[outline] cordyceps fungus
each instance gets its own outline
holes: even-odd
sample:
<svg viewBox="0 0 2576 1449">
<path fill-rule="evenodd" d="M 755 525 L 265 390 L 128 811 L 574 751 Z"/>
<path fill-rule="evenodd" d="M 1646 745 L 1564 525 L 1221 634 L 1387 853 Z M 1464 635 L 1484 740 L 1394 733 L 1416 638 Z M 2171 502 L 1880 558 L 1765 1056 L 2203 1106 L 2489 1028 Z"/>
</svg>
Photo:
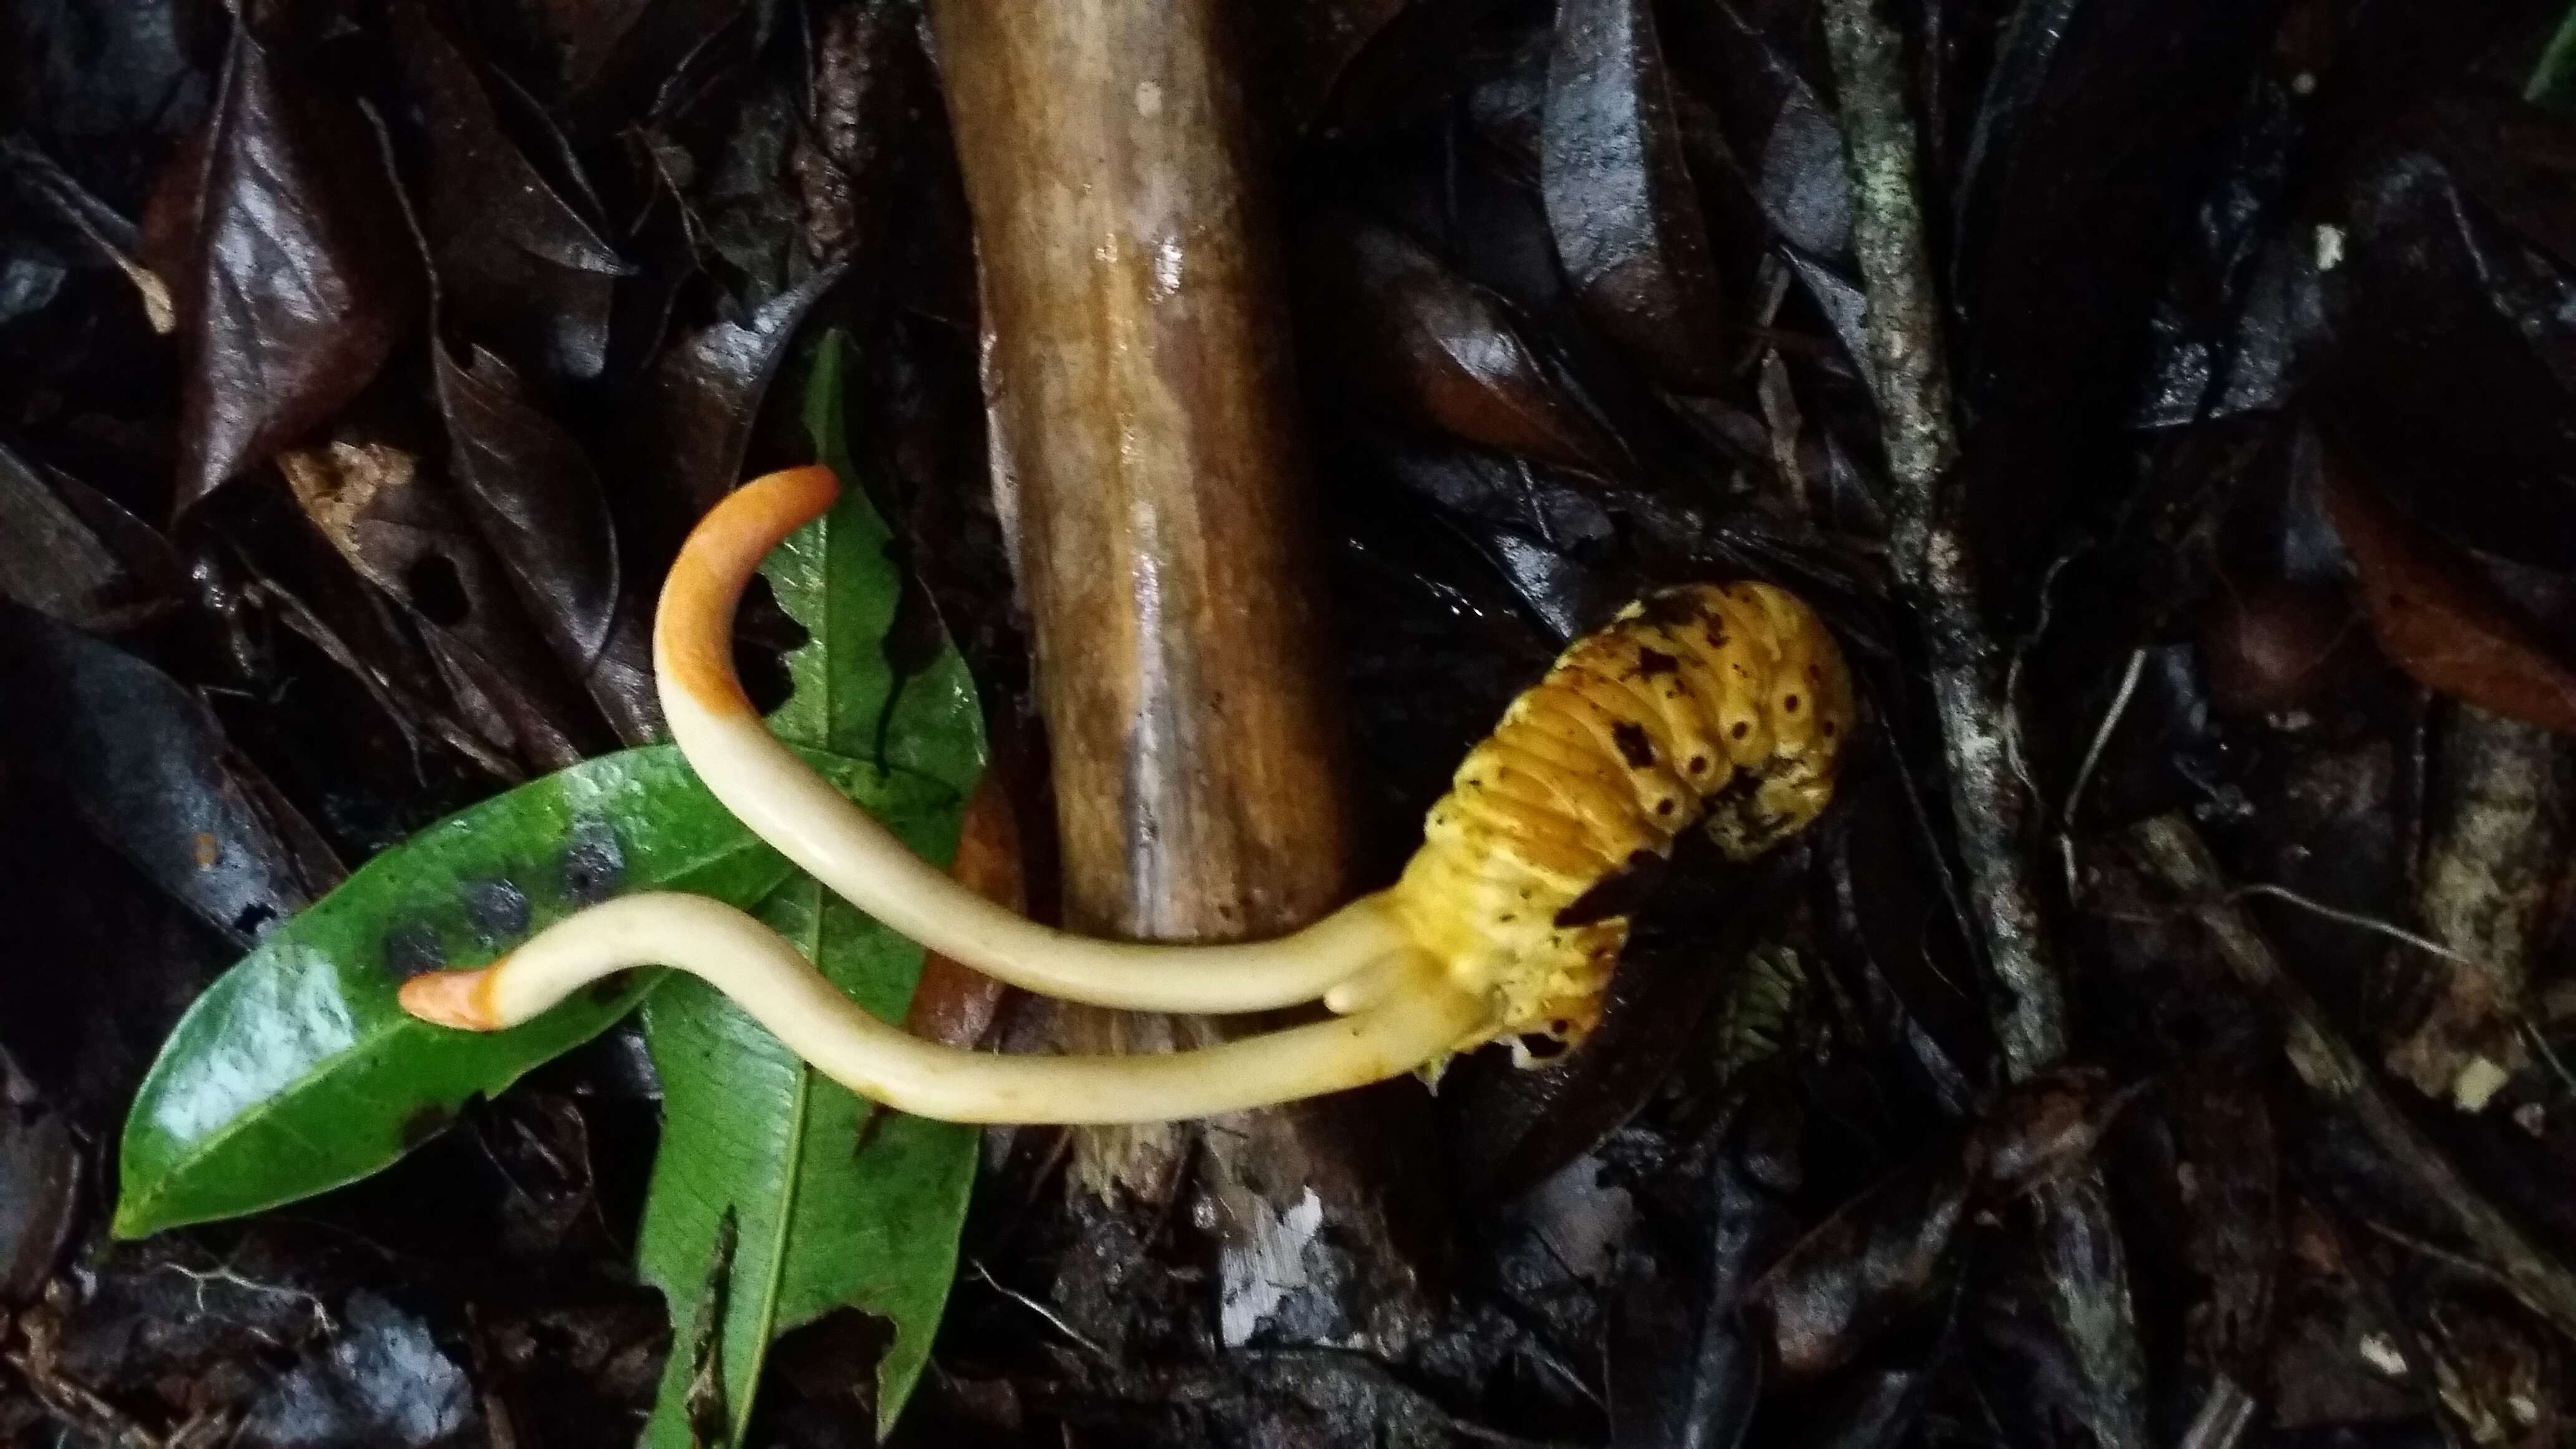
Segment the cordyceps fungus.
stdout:
<svg viewBox="0 0 2576 1449">
<path fill-rule="evenodd" d="M 877 1019 L 848 999 L 777 933 L 729 905 L 676 893 L 639 893 L 576 913 L 487 968 L 417 976 L 401 992 L 407 1011 L 446 1026 L 492 1031 L 528 1020 L 599 977 L 632 967 L 670 965 L 708 980 L 817 1069 L 860 1094 L 916 1115 L 960 1121 L 1099 1123 L 1194 1117 L 1353 1087 L 1422 1068 L 1497 1038 L 1577 1040 L 1591 1028 L 1628 931 L 1629 883 L 1699 822 L 1731 857 L 1748 858 L 1807 825 L 1827 803 L 1852 708 L 1848 674 L 1830 635 L 1797 598 L 1767 585 L 1686 586 L 1657 592 L 1574 644 L 1464 760 L 1400 880 L 1298 932 L 1265 942 L 1195 946 L 1124 943 L 1077 936 L 1033 923 L 972 893 L 918 857 L 779 742 L 746 699 L 731 665 L 731 620 L 764 555 L 836 497 L 829 472 L 805 467 L 757 478 L 713 508 L 685 543 L 662 593 L 654 637 L 659 690 L 673 738 L 712 792 L 754 832 L 853 905 L 927 948 L 1027 990 L 1112 1008 L 1238 1014 L 1321 1000 L 1337 1016 L 1205 1048 L 1144 1056 L 1005 1056 L 931 1044 Z"/>
</svg>

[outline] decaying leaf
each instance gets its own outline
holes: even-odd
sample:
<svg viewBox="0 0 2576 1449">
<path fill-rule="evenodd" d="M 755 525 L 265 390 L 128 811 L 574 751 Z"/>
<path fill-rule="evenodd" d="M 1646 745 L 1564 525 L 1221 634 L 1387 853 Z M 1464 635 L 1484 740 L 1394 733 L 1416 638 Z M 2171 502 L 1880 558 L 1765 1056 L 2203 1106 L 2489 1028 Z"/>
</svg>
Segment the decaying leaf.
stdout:
<svg viewBox="0 0 2576 1449">
<path fill-rule="evenodd" d="M 1975 1209 L 2009 1199 L 2082 1165 L 2121 1099 L 2099 1072 L 2069 1071 L 2033 1079 L 2001 1093 L 1978 1122 L 1918 1162 L 1856 1198 L 1802 1238 L 1751 1289 L 1747 1300 L 1763 1330 L 1774 1367 L 1792 1380 L 1812 1379 L 1853 1361 L 1873 1339 L 1937 1298 L 1958 1236 Z"/>
<path fill-rule="evenodd" d="M 2563 732 L 2576 732 L 2576 673 L 2560 662 L 2517 617 L 2502 595 L 2479 579 L 2458 552 L 2397 512 L 2348 464 L 2328 457 L 2319 483 L 2329 515 L 2351 557 L 2373 635 L 2389 658 L 2419 683 L 2501 714 Z"/>
<path fill-rule="evenodd" d="M 272 44 L 247 23 L 236 27 L 212 129 L 188 270 L 178 287 L 185 380 L 179 501 L 192 505 L 226 480 L 318 426 L 363 389 L 412 321 L 418 272 L 368 119 L 317 82 L 304 58 Z"/>
<path fill-rule="evenodd" d="M 1620 451 L 1586 410 L 1563 370 L 1530 342 L 1503 299 L 1452 271 L 1404 233 L 1353 214 L 1338 214 L 1311 224 L 1305 236 L 1311 311 L 1337 329 L 1316 341 L 1326 372 L 1393 416 L 1440 430 L 1469 443 L 1596 471 L 1616 470 Z"/>
<path fill-rule="evenodd" d="M 1683 146 L 1653 10 L 1646 0 L 1567 0 L 1558 7 L 1555 48 L 1550 59 L 1541 154 L 1543 191 L 1557 249 L 1589 315 L 1672 385 L 1686 391 L 1708 391 L 1721 377 L 1725 347 L 1722 290 Z"/>
</svg>

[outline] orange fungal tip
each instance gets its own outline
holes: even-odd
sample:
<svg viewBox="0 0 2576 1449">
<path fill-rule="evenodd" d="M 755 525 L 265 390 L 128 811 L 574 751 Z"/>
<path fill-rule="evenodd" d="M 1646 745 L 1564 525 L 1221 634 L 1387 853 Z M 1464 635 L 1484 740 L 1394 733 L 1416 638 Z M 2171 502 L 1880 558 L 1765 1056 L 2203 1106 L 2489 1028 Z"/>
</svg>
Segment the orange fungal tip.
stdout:
<svg viewBox="0 0 2576 1449">
<path fill-rule="evenodd" d="M 398 992 L 399 1003 L 408 1014 L 437 1025 L 473 1031 L 492 1031 L 501 1025 L 494 1015 L 487 987 L 493 972 L 486 970 L 431 971 L 405 981 Z"/>
</svg>

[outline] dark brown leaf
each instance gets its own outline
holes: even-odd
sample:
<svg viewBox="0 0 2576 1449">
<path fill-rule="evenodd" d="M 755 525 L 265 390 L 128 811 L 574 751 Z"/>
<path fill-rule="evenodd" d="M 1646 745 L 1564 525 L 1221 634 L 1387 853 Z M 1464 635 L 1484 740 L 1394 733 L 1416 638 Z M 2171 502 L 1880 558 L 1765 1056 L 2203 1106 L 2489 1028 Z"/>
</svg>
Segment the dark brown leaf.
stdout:
<svg viewBox="0 0 2576 1449">
<path fill-rule="evenodd" d="M 1672 385 L 1686 391 L 1711 391 L 1723 377 L 1725 300 L 1674 112 L 1674 102 L 1651 7 L 1646 0 L 1563 0 L 1557 11 L 1556 45 L 1550 60 L 1541 153 L 1543 193 L 1559 254 L 1591 319 Z"/>
<path fill-rule="evenodd" d="M 2576 283 L 2566 260 L 2576 243 L 2563 209 L 2563 169 L 2576 125 L 2534 114 L 2498 115 L 2505 103 L 2450 99 L 2409 116 L 2355 163 L 2314 244 L 2322 248 L 2320 298 L 2332 340 L 2321 350 L 2314 397 L 2319 414 L 2392 503 L 2456 543 L 2562 573 L 2576 567 L 2576 412 L 2568 398 L 2576 373 Z M 2487 144 L 2510 144 L 2512 149 L 2486 155 Z"/>
<path fill-rule="evenodd" d="M 389 7 L 390 29 L 429 142 L 422 223 L 438 275 L 442 328 L 500 350 L 523 366 L 566 378 L 595 378 L 605 365 L 612 284 L 627 267 L 512 140 L 474 65 L 418 2 Z"/>
<path fill-rule="evenodd" d="M 34 1104 L 16 1101 L 14 1074 L 4 1056 L 0 1058 L 0 1306 L 22 1305 L 35 1299 L 54 1270 L 76 1224 L 75 1210 L 82 1176 L 80 1150 L 67 1119 Z"/>
<path fill-rule="evenodd" d="M 2099 1072 L 2063 1071 L 2017 1085 L 1998 1096 L 1980 1121 L 1929 1155 L 1854 1199 L 1798 1242 L 1752 1288 L 1748 1302 L 1767 1339 L 1775 1366 L 1791 1380 L 1812 1379 L 1853 1361 L 1871 1341 L 1937 1296 L 1958 1235 L 1973 1209 L 2010 1198 L 2082 1164 L 2121 1100 Z"/>
<path fill-rule="evenodd" d="M 185 374 L 179 507 L 189 508 L 229 478 L 318 427 L 364 388 L 414 318 L 418 270 L 370 121 L 319 83 L 298 58 L 237 26 L 217 107 L 189 271 L 173 289 L 180 309 Z"/>
<path fill-rule="evenodd" d="M 519 598 L 566 669 L 584 682 L 622 739 L 637 744 L 658 734 L 661 722 L 650 679 L 647 604 L 639 591 L 647 581 L 625 579 L 615 530 L 599 482 L 579 444 L 541 411 L 516 373 L 500 358 L 477 347 L 467 367 L 441 346 L 434 348 L 435 389 L 451 442 L 450 464 L 475 525 L 504 567 Z"/>
<path fill-rule="evenodd" d="M 2248 99 L 2279 0 L 2244 5 L 2231 0 L 2045 0 L 2021 11 L 2003 34 L 1958 182 L 1953 301 L 1964 317 L 1951 342 L 1960 404 L 1969 419 L 1960 483 L 1990 589 L 2026 608 L 2022 594 L 2075 509 L 2100 505 L 2105 475 L 2079 453 L 2127 412 L 2153 335 L 2149 325 L 2208 171 Z"/>
<path fill-rule="evenodd" d="M 66 479 L 49 478 L 4 447 L 0 447 L 0 595 L 82 628 L 114 632 L 168 611 L 179 603 L 184 584 L 176 553 L 160 535 L 107 499 Z"/>
<path fill-rule="evenodd" d="M 1344 383 L 1393 416 L 1439 429 L 1467 442 L 1603 473 L 1617 470 L 1622 453 L 1586 408 L 1563 370 L 1529 341 L 1506 301 L 1452 271 L 1402 232 L 1350 213 L 1333 213 L 1309 225 L 1304 237 L 1307 303 L 1302 315 L 1326 331 L 1309 344 L 1322 376 Z"/>
<path fill-rule="evenodd" d="M 694 519 L 736 484 L 762 400 L 804 316 L 843 273 L 838 266 L 816 273 L 793 290 L 780 294 L 741 321 L 719 320 L 677 340 L 663 353 L 648 393 L 649 423 L 639 463 L 664 484 L 666 505 L 684 509 Z"/>
<path fill-rule="evenodd" d="M 2576 732 L 2576 676 L 2535 638 L 2502 595 L 2479 578 L 2458 551 L 2398 513 L 2345 463 L 2329 457 L 2321 481 L 2328 512 L 2353 561 L 2371 631 L 2390 660 L 2423 685 L 2501 714 L 2563 732 Z"/>
<path fill-rule="evenodd" d="M 243 945 L 268 925 L 293 913 L 336 882 L 338 867 L 313 831 L 231 749 L 212 715 L 194 694 L 142 660 L 99 640 L 14 605 L 0 603 L 0 692 L 12 702 L 0 726 L 15 755 L 60 791 L 91 831 L 134 864 L 155 886 Z"/>
<path fill-rule="evenodd" d="M 300 506 L 357 572 L 407 609 L 419 624 L 464 720 L 486 730 L 488 739 L 542 769 L 562 768 L 583 758 L 583 722 L 561 685 L 561 674 L 548 664 L 500 567 L 478 534 L 410 453 L 384 442 L 335 440 L 322 447 L 289 450 L 276 459 Z"/>
</svg>

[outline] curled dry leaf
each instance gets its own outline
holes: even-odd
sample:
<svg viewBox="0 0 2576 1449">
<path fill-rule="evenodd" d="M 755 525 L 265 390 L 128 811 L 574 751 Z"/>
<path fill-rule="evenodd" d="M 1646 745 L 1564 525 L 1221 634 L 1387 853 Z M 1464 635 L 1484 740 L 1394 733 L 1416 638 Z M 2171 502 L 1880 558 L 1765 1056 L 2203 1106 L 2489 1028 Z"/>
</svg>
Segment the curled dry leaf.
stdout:
<svg viewBox="0 0 2576 1449">
<path fill-rule="evenodd" d="M 31 611 L 0 603 L 0 696 L 12 701 L 0 728 L 13 753 L 54 785 L 95 835 L 130 861 L 154 885 L 237 942 L 247 942 L 269 923 L 285 919 L 335 882 L 339 867 L 314 831 L 228 744 L 216 719 L 194 693 L 140 658 Z"/>
<path fill-rule="evenodd" d="M 639 430 L 648 436 L 639 462 L 668 489 L 659 503 L 693 517 L 712 506 L 740 476 L 741 465 L 762 400 L 803 317 L 844 272 L 839 265 L 820 270 L 792 290 L 776 296 L 740 321 L 719 320 L 676 341 L 662 356 L 645 401 L 655 425 Z"/>
<path fill-rule="evenodd" d="M 2401 514 L 2356 474 L 2347 460 L 2328 455 L 2319 480 L 2328 514 L 2352 559 L 2372 633 L 2389 659 L 2419 683 L 2494 712 L 2565 733 L 2576 733 L 2576 676 L 2541 644 L 2500 593 L 2475 574 L 2465 555 Z"/>
<path fill-rule="evenodd" d="M 421 219 L 439 279 L 442 326 L 500 347 L 520 362 L 566 378 L 595 378 L 605 366 L 612 283 L 626 266 L 512 140 L 475 67 L 418 2 L 389 8 L 394 45 L 429 142 Z"/>
<path fill-rule="evenodd" d="M 2569 404 L 2570 379 L 2576 377 L 2576 280 L 2565 264 L 2576 251 L 2576 219 L 2567 215 L 2565 170 L 2576 127 L 2509 102 L 2440 97 L 2386 128 L 2382 138 L 2351 164 L 2318 235 L 2333 237 L 2332 265 L 2322 267 L 2317 297 L 2333 343 L 2319 352 L 2311 404 L 2380 490 L 2406 513 L 2454 543 L 2564 573 L 2576 564 L 2576 409 Z"/>
<path fill-rule="evenodd" d="M 0 446 L 0 595 L 76 626 L 113 632 L 175 607 L 183 586 L 177 557 L 165 539 L 107 499 L 66 479 L 50 478 L 6 448 Z"/>
<path fill-rule="evenodd" d="M 436 397 L 450 436 L 450 464 L 475 525 L 505 568 L 519 598 L 559 659 L 584 684 L 623 740 L 637 744 L 658 734 L 661 717 L 652 691 L 645 606 L 626 594 L 647 582 L 624 578 L 617 536 L 601 485 L 581 445 L 541 410 L 510 364 L 478 346 L 464 365 L 441 346 L 432 348 Z"/>
<path fill-rule="evenodd" d="M 563 694 L 559 673 L 548 666 L 493 558 L 453 504 L 420 469 L 417 457 L 384 442 L 335 440 L 322 447 L 288 450 L 276 460 L 303 510 L 359 574 L 405 606 L 418 622 L 465 719 L 497 730 L 492 738 L 544 768 L 563 768 L 581 759 L 579 714 Z"/>
<path fill-rule="evenodd" d="M 339 99 L 246 24 L 236 26 L 201 183 L 202 202 L 184 275 L 177 286 L 184 364 L 179 505 L 192 506 L 229 478 L 318 426 L 366 386 L 412 320 L 418 273 L 371 123 L 354 105 Z"/>
<path fill-rule="evenodd" d="M 1872 1340 L 1936 1298 L 1957 1237 L 1974 1209 L 2006 1200 L 2083 1164 L 2122 1099 L 2100 1072 L 2067 1069 L 2019 1083 L 1996 1098 L 1983 1119 L 1926 1158 L 1866 1191 L 1798 1241 L 1749 1291 L 1748 1303 L 1767 1338 L 1773 1364 L 1791 1380 L 1811 1380 L 1853 1361 Z"/>
<path fill-rule="evenodd" d="M 1387 412 L 1478 445 L 1599 472 L 1615 471 L 1622 452 L 1589 413 L 1558 366 L 1527 339 L 1503 298 L 1459 275 L 1401 231 L 1347 212 L 1335 212 L 1306 228 L 1307 316 L 1329 329 L 1316 351 L 1365 398 Z"/>
<path fill-rule="evenodd" d="M 1550 60 L 1541 147 L 1542 191 L 1558 252 L 1588 314 L 1599 328 L 1632 350 L 1669 384 L 1687 391 L 1711 391 L 1722 378 L 1723 294 L 1684 147 L 1651 7 L 1646 0 L 1566 0 L 1558 7 L 1555 47 Z"/>
</svg>

